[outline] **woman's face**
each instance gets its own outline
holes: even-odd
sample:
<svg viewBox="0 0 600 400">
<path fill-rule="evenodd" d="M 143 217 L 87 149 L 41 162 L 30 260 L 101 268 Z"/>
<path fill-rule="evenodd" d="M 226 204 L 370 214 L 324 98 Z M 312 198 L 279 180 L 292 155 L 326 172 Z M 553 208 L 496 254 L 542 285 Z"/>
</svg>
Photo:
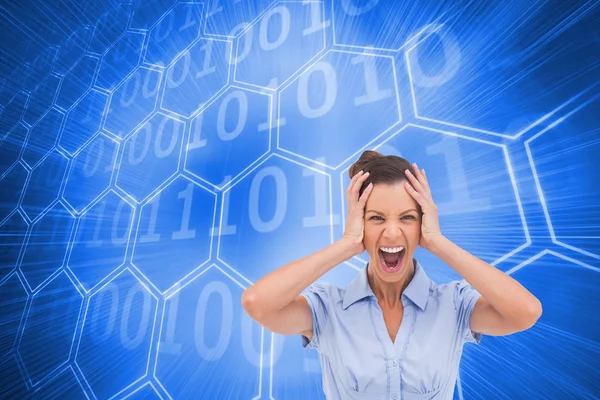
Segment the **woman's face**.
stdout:
<svg viewBox="0 0 600 400">
<path fill-rule="evenodd" d="M 421 232 L 421 219 L 420 206 L 405 189 L 404 182 L 391 185 L 385 184 L 375 184 L 367 201 L 365 209 L 364 232 L 363 242 L 370 258 L 370 265 L 377 276 L 384 281 L 390 283 L 403 281 L 411 271 L 413 255 L 419 243 Z M 398 253 L 400 247 L 405 248 Z"/>
</svg>

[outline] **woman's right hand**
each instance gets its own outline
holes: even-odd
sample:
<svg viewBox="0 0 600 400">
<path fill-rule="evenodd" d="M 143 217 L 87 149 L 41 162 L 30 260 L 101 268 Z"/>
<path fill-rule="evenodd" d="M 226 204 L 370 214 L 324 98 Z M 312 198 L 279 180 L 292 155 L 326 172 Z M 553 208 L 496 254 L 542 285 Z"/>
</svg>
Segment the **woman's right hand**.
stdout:
<svg viewBox="0 0 600 400">
<path fill-rule="evenodd" d="M 363 240 L 364 236 L 364 214 L 366 202 L 373 188 L 372 182 L 367 186 L 359 199 L 359 192 L 364 182 L 369 177 L 369 172 L 364 173 L 360 170 L 352 179 L 346 191 L 348 209 L 345 229 L 343 239 L 349 242 L 353 251 L 354 255 L 359 255 L 365 251 Z"/>
</svg>

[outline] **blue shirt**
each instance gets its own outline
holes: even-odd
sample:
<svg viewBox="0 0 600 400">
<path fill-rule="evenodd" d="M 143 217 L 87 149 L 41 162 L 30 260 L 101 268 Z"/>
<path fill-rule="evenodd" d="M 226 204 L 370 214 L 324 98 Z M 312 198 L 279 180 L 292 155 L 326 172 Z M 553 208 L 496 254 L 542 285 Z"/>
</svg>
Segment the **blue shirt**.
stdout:
<svg viewBox="0 0 600 400">
<path fill-rule="evenodd" d="M 367 273 L 367 264 L 344 290 L 333 285 L 314 282 L 302 295 L 307 299 L 313 317 L 313 337 L 311 341 L 302 335 L 302 345 L 305 349 L 317 349 L 322 369 L 323 389 L 328 400 L 346 399 L 351 400 L 399 400 L 452 399 L 464 343 L 480 344 L 481 334 L 470 331 L 469 321 L 476 302 L 481 295 L 464 279 L 438 285 L 429 278 L 418 261 L 413 259 L 416 267 L 414 277 L 404 291 L 401 298 L 404 309 L 404 315 L 394 343 L 389 336 L 380 306 L 368 282 Z"/>
</svg>

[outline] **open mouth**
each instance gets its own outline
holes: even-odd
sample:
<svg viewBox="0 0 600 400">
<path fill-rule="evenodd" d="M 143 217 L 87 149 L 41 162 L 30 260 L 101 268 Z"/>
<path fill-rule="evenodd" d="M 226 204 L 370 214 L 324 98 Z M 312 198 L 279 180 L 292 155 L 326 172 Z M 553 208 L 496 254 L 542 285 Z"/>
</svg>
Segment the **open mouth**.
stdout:
<svg viewBox="0 0 600 400">
<path fill-rule="evenodd" d="M 401 246 L 397 247 L 383 247 L 378 249 L 378 253 L 381 266 L 385 272 L 391 273 L 396 272 L 400 270 L 403 264 L 404 256 L 406 252 L 405 248 Z"/>
</svg>

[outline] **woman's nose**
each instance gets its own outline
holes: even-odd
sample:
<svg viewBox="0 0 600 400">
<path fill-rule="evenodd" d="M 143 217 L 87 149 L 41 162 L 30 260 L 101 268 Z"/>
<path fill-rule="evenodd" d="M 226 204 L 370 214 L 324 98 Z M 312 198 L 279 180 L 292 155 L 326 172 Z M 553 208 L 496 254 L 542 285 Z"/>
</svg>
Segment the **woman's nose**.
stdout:
<svg viewBox="0 0 600 400">
<path fill-rule="evenodd" d="M 401 239 L 404 235 L 401 226 L 398 226 L 400 225 L 395 223 L 391 223 L 386 226 L 386 227 L 384 231 L 384 236 L 385 238 L 390 240 L 397 241 L 397 239 Z"/>
</svg>

